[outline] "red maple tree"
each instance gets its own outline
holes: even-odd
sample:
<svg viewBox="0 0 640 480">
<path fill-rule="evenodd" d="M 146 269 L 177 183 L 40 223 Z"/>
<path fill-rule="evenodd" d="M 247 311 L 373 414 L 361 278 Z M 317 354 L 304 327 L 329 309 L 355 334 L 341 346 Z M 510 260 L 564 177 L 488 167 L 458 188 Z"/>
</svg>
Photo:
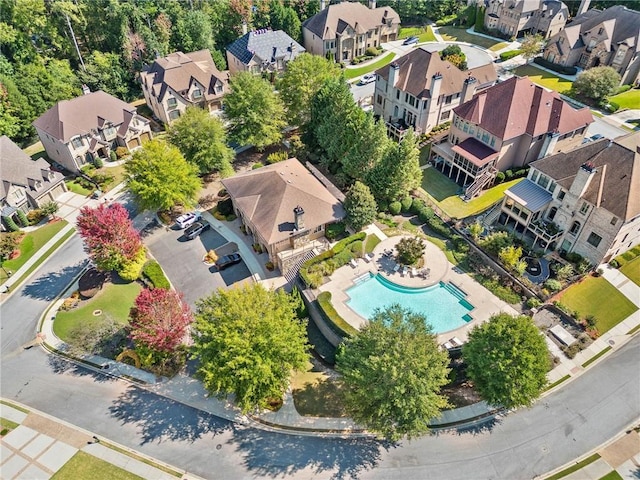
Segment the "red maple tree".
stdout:
<svg viewBox="0 0 640 480">
<path fill-rule="evenodd" d="M 85 249 L 98 268 L 105 271 L 118 270 L 125 264 L 134 260 L 139 252 L 143 247 L 139 233 L 134 228 L 127 211 L 121 204 L 115 203 L 108 206 L 102 204 L 95 208 L 86 207 L 82 208 L 77 220 L 78 230 L 85 243 Z"/>
<path fill-rule="evenodd" d="M 193 320 L 193 315 L 189 307 L 183 300 L 183 294 L 171 290 L 154 288 L 156 289 L 143 289 L 138 296 L 130 312 L 130 337 L 134 342 L 139 343 L 156 352 L 172 353 L 181 345 L 184 339 L 187 329 Z"/>
</svg>

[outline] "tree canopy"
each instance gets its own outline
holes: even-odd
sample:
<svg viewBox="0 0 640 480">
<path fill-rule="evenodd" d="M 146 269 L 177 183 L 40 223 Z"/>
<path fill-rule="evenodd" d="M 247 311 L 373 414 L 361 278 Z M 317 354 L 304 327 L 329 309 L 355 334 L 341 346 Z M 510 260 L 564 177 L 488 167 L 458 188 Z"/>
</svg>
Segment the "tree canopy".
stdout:
<svg viewBox="0 0 640 480">
<path fill-rule="evenodd" d="M 578 94 L 599 101 L 603 100 L 614 93 L 621 81 L 620 75 L 612 67 L 604 66 L 596 67 L 580 72 L 573 83 L 572 90 Z"/>
<path fill-rule="evenodd" d="M 476 389 L 489 404 L 509 408 L 529 406 L 539 397 L 547 384 L 546 375 L 550 367 L 549 354 L 544 338 L 529 316 L 514 316 L 504 313 L 500 313 L 491 317 L 488 321 L 477 326 L 470 331 L 468 341 L 463 348 L 463 357 L 468 366 L 466 375 L 473 380 Z"/>
<path fill-rule="evenodd" d="M 208 391 L 221 396 L 234 394 L 239 407 L 245 412 L 255 408 L 264 408 L 271 400 L 280 400 L 288 384 L 291 371 L 303 368 L 308 360 L 305 324 L 295 316 L 300 301 L 282 291 L 271 291 L 258 284 L 254 284 L 227 290 L 220 290 L 197 302 L 197 308 L 193 352 L 199 363 L 198 373 Z"/>
<path fill-rule="evenodd" d="M 461 70 L 466 70 L 467 68 L 466 56 L 461 50 L 460 46 L 453 44 L 446 47 L 440 52 L 440 56 L 442 60 L 447 60 Z"/>
<path fill-rule="evenodd" d="M 522 55 L 527 61 L 532 58 L 539 54 L 544 47 L 545 42 L 544 37 L 540 34 L 530 35 L 532 34 L 526 34 L 520 46 L 520 50 Z"/>
<path fill-rule="evenodd" d="M 187 162 L 176 147 L 160 139 L 155 139 L 144 144 L 143 148 L 136 151 L 130 160 L 125 163 L 125 180 L 128 188 L 135 196 L 138 204 L 142 209 L 167 210 L 177 205 L 188 207 L 194 206 L 196 197 L 202 185 L 198 175 L 197 167 Z"/>
<path fill-rule="evenodd" d="M 399 305 L 392 305 L 386 309 L 377 311 L 359 333 L 347 339 L 339 348 L 336 358 L 336 367 L 342 375 L 346 410 L 353 419 L 370 430 L 391 440 L 397 440 L 406 435 L 410 438 L 422 435 L 429 431 L 429 422 L 440 415 L 441 410 L 448 406 L 448 400 L 440 394 L 441 387 L 448 383 L 448 355 L 440 349 L 424 315 L 405 309 Z"/>
<path fill-rule="evenodd" d="M 376 202 L 368 186 L 358 181 L 356 181 L 350 188 L 346 196 L 344 204 L 346 215 L 346 222 L 353 228 L 358 231 L 367 225 L 371 224 L 375 219 L 377 212 L 377 207 Z"/>
</svg>

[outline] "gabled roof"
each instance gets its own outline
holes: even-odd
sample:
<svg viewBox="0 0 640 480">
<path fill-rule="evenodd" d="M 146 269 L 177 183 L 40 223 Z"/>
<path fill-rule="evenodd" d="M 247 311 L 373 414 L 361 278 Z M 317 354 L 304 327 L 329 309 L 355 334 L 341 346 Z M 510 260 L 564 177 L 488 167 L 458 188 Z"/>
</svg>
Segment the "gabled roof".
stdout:
<svg viewBox="0 0 640 480">
<path fill-rule="evenodd" d="M 121 126 L 118 134 L 122 136 L 127 130 L 132 119 L 136 114 L 136 108 L 121 100 L 103 91 L 96 91 L 73 99 L 60 101 L 34 121 L 33 125 L 59 140 L 65 142 L 78 135 L 91 134 L 91 130 L 102 129 L 108 122 L 116 127 Z"/>
<path fill-rule="evenodd" d="M 254 57 L 257 63 L 272 63 L 279 59 L 283 59 L 287 61 L 293 60 L 296 56 L 305 51 L 303 47 L 282 30 L 275 31 L 268 29 L 262 29 L 249 32 L 239 38 L 226 48 L 227 50 L 247 66 Z"/>
<path fill-rule="evenodd" d="M 34 160 L 20 149 L 17 145 L 6 136 L 0 136 L 0 199 L 4 199 L 12 185 L 24 187 L 32 196 L 36 197 L 50 188 L 58 184 L 64 178 L 62 174 L 51 171 L 48 163 L 43 159 Z M 37 188 L 36 181 L 41 182 L 41 186 Z"/>
<path fill-rule="evenodd" d="M 567 152 L 563 152 L 532 162 L 531 166 L 539 170 L 549 176 L 565 189 L 569 190 L 580 167 L 586 163 L 591 163 L 596 170 L 595 175 L 582 197 L 592 204 L 597 205 L 598 193 L 602 182 L 601 207 L 627 222 L 640 214 L 640 132 L 635 132 L 612 141 L 605 139 L 586 144 L 574 150 Z M 606 165 L 606 170 L 602 167 Z"/>
<path fill-rule="evenodd" d="M 455 108 L 454 112 L 460 117 L 476 124 L 504 141 L 527 133 L 533 137 L 550 132 L 563 134 L 588 125 L 594 121 L 588 107 L 577 110 L 561 99 L 558 93 L 549 91 L 535 84 L 525 77 L 512 77 L 506 81 L 493 86 L 477 94 L 469 101 Z"/>
<path fill-rule="evenodd" d="M 442 60 L 437 52 L 430 52 L 422 48 L 418 48 L 392 62 L 399 67 L 398 76 L 396 87 L 403 91 L 408 92 L 418 98 L 430 98 L 430 92 L 432 77 L 437 73 L 442 74 L 441 94 L 448 95 L 461 92 L 464 80 L 470 76 L 476 78 L 478 86 L 495 82 L 497 78 L 495 67 L 491 64 L 462 71 L 446 60 Z M 388 81 L 390 65 L 378 69 L 375 73 Z"/>
<path fill-rule="evenodd" d="M 223 179 L 222 183 L 244 216 L 253 223 L 261 236 L 270 244 L 289 238 L 294 231 L 294 208 L 301 206 L 305 213 L 305 228 L 309 229 L 344 218 L 344 210 L 340 203 L 296 158 L 284 161 L 229 178 Z"/>
<path fill-rule="evenodd" d="M 163 100 L 168 88 L 170 88 L 179 94 L 184 91 L 188 91 L 194 80 L 205 87 L 203 94 L 205 101 L 228 93 L 228 71 L 218 71 L 209 50 L 205 49 L 185 54 L 179 51 L 158 59 L 141 71 L 141 80 L 155 95 L 159 101 Z M 216 85 L 224 87 L 222 93 L 217 93 L 215 89 Z"/>
<path fill-rule="evenodd" d="M 317 14 L 303 22 L 302 26 L 323 39 L 334 39 L 337 33 L 341 33 L 348 25 L 357 32 L 365 32 L 382 25 L 386 21 L 395 24 L 400 24 L 400 17 L 391 7 L 380 7 L 371 9 L 361 3 L 346 1 L 339 3 L 329 5 Z"/>
</svg>

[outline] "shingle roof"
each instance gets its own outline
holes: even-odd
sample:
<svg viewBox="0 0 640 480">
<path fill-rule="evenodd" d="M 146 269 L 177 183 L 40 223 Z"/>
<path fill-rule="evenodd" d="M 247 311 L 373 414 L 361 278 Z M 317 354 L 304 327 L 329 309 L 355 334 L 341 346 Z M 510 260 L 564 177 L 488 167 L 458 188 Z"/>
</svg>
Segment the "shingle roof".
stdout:
<svg viewBox="0 0 640 480">
<path fill-rule="evenodd" d="M 3 135 L 0 139 L 0 199 L 5 198 L 11 185 L 18 185 L 26 188 L 28 192 L 32 192 L 37 197 L 59 183 L 64 178 L 62 174 L 50 170 L 49 165 L 44 159 L 33 160 L 30 156 L 25 153 L 12 141 L 8 137 Z M 42 182 L 41 187 L 37 189 L 34 181 L 38 181 Z"/>
<path fill-rule="evenodd" d="M 448 95 L 461 92 L 464 80 L 471 76 L 477 79 L 477 86 L 496 82 L 497 74 L 493 64 L 489 64 L 464 71 L 460 70 L 448 61 L 442 60 L 437 52 L 430 52 L 422 48 L 418 48 L 392 62 L 399 67 L 397 85 L 400 90 L 408 92 L 418 98 L 429 98 L 432 78 L 436 73 L 442 74 L 441 94 Z M 386 80 L 388 80 L 390 66 L 385 66 L 378 69 L 376 73 Z"/>
<path fill-rule="evenodd" d="M 344 218 L 344 211 L 340 202 L 296 159 L 292 158 L 288 160 L 222 180 L 222 183 L 233 199 L 235 204 L 255 226 L 261 236 L 270 244 L 289 238 L 294 229 L 294 218 L 293 209 L 299 205 L 305 210 L 305 227 L 309 229 Z"/>
<path fill-rule="evenodd" d="M 559 153 L 533 162 L 531 166 L 550 176 L 555 181 L 565 189 L 569 190 L 577 172 L 582 165 L 589 162 L 595 167 L 596 173 L 583 196 L 586 201 L 596 205 L 603 172 L 604 178 L 601 206 L 626 221 L 640 215 L 640 132 L 635 132 L 613 141 L 603 139 L 592 143 L 588 143 L 572 151 Z M 607 165 L 606 172 L 602 167 Z"/>
<path fill-rule="evenodd" d="M 251 60 L 255 55 L 257 63 L 272 63 L 279 59 L 290 61 L 306 50 L 282 30 L 275 31 L 268 29 L 250 31 L 239 38 L 226 48 L 227 50 L 247 66 Z"/>
<path fill-rule="evenodd" d="M 561 99 L 558 93 L 549 91 L 535 84 L 525 77 L 513 77 L 508 80 L 493 86 L 477 94 L 469 101 L 455 108 L 454 112 L 459 116 L 474 123 L 479 124 L 482 128 L 504 140 L 514 138 L 526 133 L 534 137 L 549 132 L 567 133 L 593 122 L 593 117 L 587 107 L 577 110 Z"/>
<path fill-rule="evenodd" d="M 365 32 L 383 24 L 384 20 L 390 21 L 394 24 L 400 24 L 400 17 L 391 7 L 380 7 L 371 9 L 361 3 L 346 1 L 341 3 L 329 5 L 317 14 L 303 22 L 302 26 L 323 39 L 332 39 L 336 37 L 336 32 L 340 33 L 348 26 L 357 31 Z"/>
<path fill-rule="evenodd" d="M 136 108 L 121 100 L 103 91 L 96 91 L 73 99 L 60 101 L 34 121 L 33 125 L 63 142 L 67 142 L 76 135 L 90 134 L 92 130 L 101 129 L 106 123 L 110 122 L 115 126 L 121 125 L 120 135 L 126 131 L 131 120 L 136 113 Z"/>
<path fill-rule="evenodd" d="M 210 51 L 206 49 L 185 54 L 179 51 L 158 59 L 141 71 L 141 79 L 161 102 L 169 87 L 178 93 L 188 90 L 194 80 L 205 87 L 204 98 L 208 100 L 223 95 L 229 91 L 228 82 L 228 71 L 218 71 L 212 58 Z M 215 89 L 216 85 L 221 85 L 223 89 L 222 93 L 216 93 Z"/>
</svg>

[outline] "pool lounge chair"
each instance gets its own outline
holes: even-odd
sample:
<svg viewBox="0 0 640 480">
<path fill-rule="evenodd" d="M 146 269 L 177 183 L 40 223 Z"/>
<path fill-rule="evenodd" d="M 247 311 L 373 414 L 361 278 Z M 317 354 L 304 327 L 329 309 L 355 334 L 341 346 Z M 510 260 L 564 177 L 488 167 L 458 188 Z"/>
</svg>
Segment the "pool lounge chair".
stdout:
<svg viewBox="0 0 640 480">
<path fill-rule="evenodd" d="M 394 267 L 393 266 L 393 270 L 394 274 L 396 271 L 397 273 L 400 268 L 400 264 L 396 263 Z"/>
<path fill-rule="evenodd" d="M 367 253 L 363 258 L 365 262 L 369 263 L 375 256 L 373 253 Z"/>
<path fill-rule="evenodd" d="M 411 271 L 411 277 L 415 278 L 416 276 L 417 278 L 418 273 L 416 269 L 417 268 L 412 268 Z"/>
<path fill-rule="evenodd" d="M 401 275 L 403 276 L 403 277 L 407 275 L 408 271 L 408 267 L 407 266 L 403 266 Z"/>
<path fill-rule="evenodd" d="M 456 347 L 461 347 L 463 344 L 463 342 L 457 337 L 453 337 L 448 341 Z"/>
<path fill-rule="evenodd" d="M 349 263 L 353 268 L 357 268 L 358 264 L 358 263 L 356 259 L 352 259 Z"/>
</svg>

